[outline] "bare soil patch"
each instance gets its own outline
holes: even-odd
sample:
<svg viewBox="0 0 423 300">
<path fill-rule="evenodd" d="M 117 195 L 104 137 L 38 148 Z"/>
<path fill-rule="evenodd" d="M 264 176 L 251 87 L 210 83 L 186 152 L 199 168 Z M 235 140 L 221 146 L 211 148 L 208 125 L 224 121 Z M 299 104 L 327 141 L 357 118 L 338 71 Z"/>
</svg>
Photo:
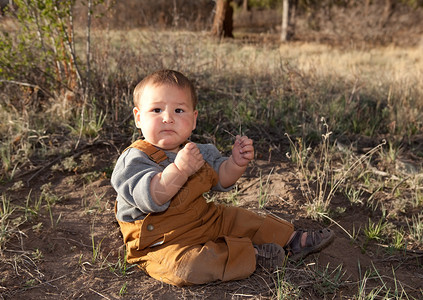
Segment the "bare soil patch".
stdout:
<svg viewBox="0 0 423 300">
<path fill-rule="evenodd" d="M 250 278 L 232 282 L 216 282 L 205 285 L 179 288 L 164 284 L 149 277 L 136 267 L 130 266 L 123 267 L 124 250 L 118 225 L 114 216 L 115 193 L 110 184 L 107 171 L 119 155 L 115 148 L 102 145 L 89 148 L 89 152 L 95 157 L 95 164 L 84 172 L 74 171 L 53 171 L 47 168 L 18 191 L 9 191 L 14 182 L 1 185 L 1 192 L 9 195 L 12 203 L 24 206 L 30 192 L 31 200 L 40 197 L 42 185 L 51 182 L 50 191 L 61 198 L 51 208 L 51 213 L 44 207 L 28 222 L 23 223 L 7 242 L 5 249 L 1 254 L 0 275 L 0 298 L 5 299 L 168 299 L 242 299 L 246 298 L 265 299 L 276 298 L 279 284 L 277 274 L 270 274 L 258 269 Z M 288 263 L 284 273 L 284 281 L 301 290 L 303 299 L 340 298 L 351 298 L 359 294 L 360 281 L 367 270 L 377 270 L 378 274 L 369 279 L 365 288 L 381 285 L 381 280 L 393 288 L 400 283 L 409 296 L 417 298 L 422 295 L 423 283 L 422 252 L 414 251 L 406 252 L 390 251 L 375 242 L 364 243 L 361 236 L 354 241 L 345 233 L 344 229 L 351 233 L 359 228 L 364 228 L 369 218 L 378 213 L 373 210 L 359 205 L 352 205 L 340 195 L 331 204 L 347 209 L 335 219 L 339 226 L 331 223 L 331 227 L 336 233 L 336 240 L 320 253 L 309 256 L 300 264 Z M 293 222 L 297 228 L 319 228 L 328 226 L 306 218 L 302 207 L 304 200 L 299 189 L 299 184 L 293 164 L 282 158 L 272 158 L 271 162 L 256 159 L 238 185 L 237 205 L 262 213 L 271 213 Z M 269 180 L 268 199 L 263 209 L 259 209 L 258 198 L 263 179 Z M 93 181 L 87 179 L 87 175 L 94 170 L 103 172 Z M 17 179 L 25 183 L 34 173 L 29 172 L 24 176 Z M 339 269 L 342 279 L 331 285 L 330 281 L 334 281 Z M 223 201 L 228 195 L 221 195 L 217 201 Z M 317 276 L 326 272 L 327 276 Z"/>
</svg>

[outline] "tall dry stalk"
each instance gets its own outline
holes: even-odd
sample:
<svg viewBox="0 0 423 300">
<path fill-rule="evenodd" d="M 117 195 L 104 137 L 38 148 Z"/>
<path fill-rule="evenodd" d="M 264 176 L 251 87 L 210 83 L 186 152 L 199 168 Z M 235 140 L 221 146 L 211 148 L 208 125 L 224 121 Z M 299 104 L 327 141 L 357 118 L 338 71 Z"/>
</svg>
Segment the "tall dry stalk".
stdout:
<svg viewBox="0 0 423 300">
<path fill-rule="evenodd" d="M 329 128 L 324 118 L 321 119 L 325 131 L 322 135 L 322 142 L 319 148 L 319 156 L 315 158 L 314 154 L 308 155 L 311 150 L 300 143 L 295 143 L 288 134 L 284 134 L 287 136 L 291 146 L 291 155 L 287 153 L 287 156 L 295 161 L 298 167 L 301 190 L 303 195 L 307 201 L 305 205 L 308 216 L 314 219 L 321 220 L 326 216 L 330 214 L 330 204 L 339 187 L 345 182 L 351 172 L 368 159 L 379 149 L 386 144 L 385 140 L 354 161 L 348 168 L 339 172 L 335 172 L 334 167 L 334 156 L 331 151 L 330 137 L 332 133 Z"/>
</svg>

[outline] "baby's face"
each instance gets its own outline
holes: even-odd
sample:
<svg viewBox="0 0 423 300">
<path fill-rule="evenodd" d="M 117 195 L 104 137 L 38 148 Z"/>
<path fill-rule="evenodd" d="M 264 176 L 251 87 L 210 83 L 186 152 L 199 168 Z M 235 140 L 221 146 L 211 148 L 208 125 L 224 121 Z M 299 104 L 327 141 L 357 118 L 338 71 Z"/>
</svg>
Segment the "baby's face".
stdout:
<svg viewBox="0 0 423 300">
<path fill-rule="evenodd" d="M 162 149 L 175 152 L 179 151 L 179 146 L 188 139 L 195 127 L 198 113 L 194 108 L 191 98 L 190 90 L 187 88 L 181 88 L 170 85 L 147 85 L 144 89 L 139 102 L 139 106 L 134 108 L 133 112 L 135 117 L 136 126 L 141 129 L 146 141 Z"/>
</svg>

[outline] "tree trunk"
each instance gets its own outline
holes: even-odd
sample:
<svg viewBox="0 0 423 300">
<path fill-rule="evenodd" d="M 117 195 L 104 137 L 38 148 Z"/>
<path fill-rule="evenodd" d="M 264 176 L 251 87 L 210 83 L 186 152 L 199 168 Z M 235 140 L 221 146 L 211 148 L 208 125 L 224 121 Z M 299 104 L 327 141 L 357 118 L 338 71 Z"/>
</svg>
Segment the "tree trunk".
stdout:
<svg viewBox="0 0 423 300">
<path fill-rule="evenodd" d="M 395 2 L 391 0 L 385 0 L 385 4 L 384 11 L 383 11 L 381 23 L 380 23 L 382 28 L 386 26 L 390 19 L 394 11 L 395 6 Z"/>
<path fill-rule="evenodd" d="M 213 36 L 220 37 L 229 37 L 233 38 L 233 9 L 230 5 L 231 0 L 217 0 L 215 14 L 211 33 Z"/>
<path fill-rule="evenodd" d="M 248 5 L 248 0 L 243 0 L 242 6 L 242 10 L 243 12 L 247 12 L 249 10 Z"/>
<path fill-rule="evenodd" d="M 298 4 L 298 0 L 292 0 L 291 3 L 290 7 L 289 22 L 288 29 L 289 27 L 288 34 L 288 39 L 292 39 L 295 35 L 296 27 L 296 16 Z"/>
<path fill-rule="evenodd" d="M 289 10 L 289 0 L 283 0 L 282 22 L 281 29 L 281 36 L 280 38 L 282 42 L 286 42 L 288 39 L 288 28 Z"/>
<path fill-rule="evenodd" d="M 296 17 L 296 10 L 298 2 L 298 0 L 283 0 L 282 24 L 281 29 L 281 36 L 280 38 L 282 42 L 287 42 L 285 41 L 291 40 L 295 33 Z"/>
</svg>

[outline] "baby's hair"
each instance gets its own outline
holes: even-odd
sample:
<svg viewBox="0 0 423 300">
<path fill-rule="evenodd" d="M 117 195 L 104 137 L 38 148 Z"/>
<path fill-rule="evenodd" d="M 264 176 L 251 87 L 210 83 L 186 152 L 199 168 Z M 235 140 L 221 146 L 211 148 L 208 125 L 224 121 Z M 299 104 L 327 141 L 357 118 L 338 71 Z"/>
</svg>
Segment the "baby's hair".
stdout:
<svg viewBox="0 0 423 300">
<path fill-rule="evenodd" d="M 134 90 L 134 104 L 137 108 L 141 97 L 145 87 L 150 84 L 153 85 L 168 85 L 175 86 L 181 88 L 187 88 L 190 90 L 191 98 L 193 104 L 193 108 L 195 109 L 198 101 L 194 85 L 192 83 L 186 76 L 181 73 L 177 71 L 165 69 L 164 70 L 160 70 L 153 73 L 144 78 L 141 82 L 138 83 Z"/>
</svg>

